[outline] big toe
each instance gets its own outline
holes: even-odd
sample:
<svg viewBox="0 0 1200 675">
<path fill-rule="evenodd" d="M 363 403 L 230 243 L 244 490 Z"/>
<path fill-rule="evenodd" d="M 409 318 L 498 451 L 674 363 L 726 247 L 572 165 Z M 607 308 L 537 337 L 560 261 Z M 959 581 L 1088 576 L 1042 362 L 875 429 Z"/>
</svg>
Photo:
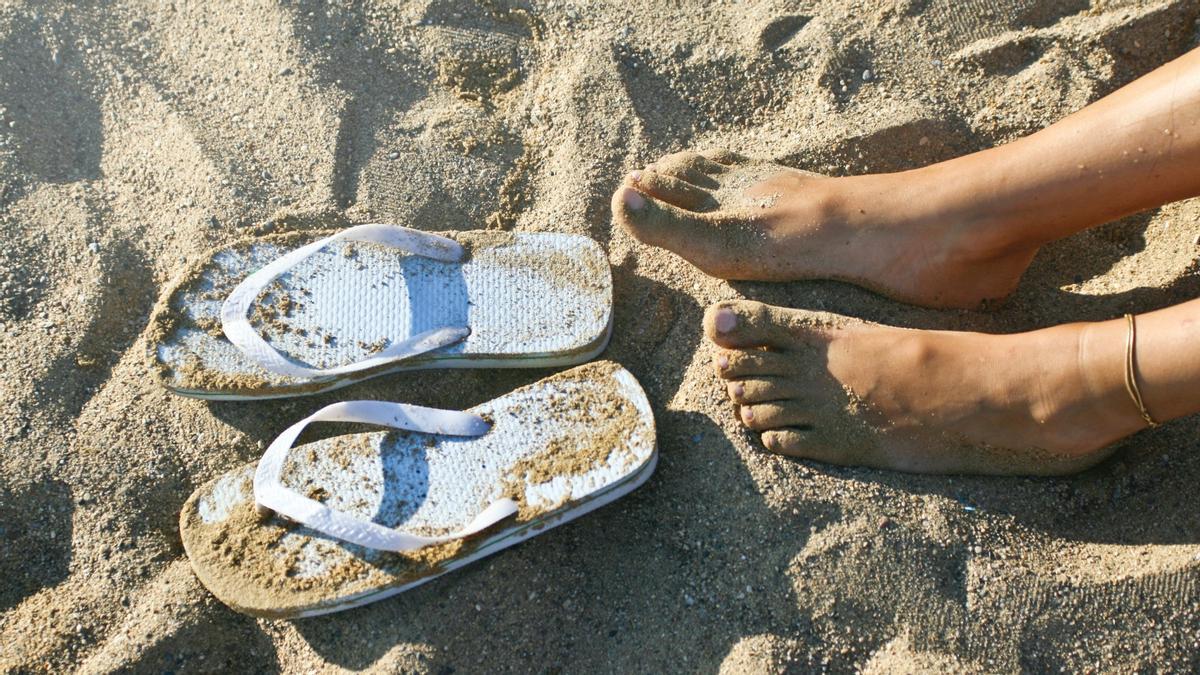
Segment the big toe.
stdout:
<svg viewBox="0 0 1200 675">
<path fill-rule="evenodd" d="M 612 201 L 612 210 L 615 219 L 641 242 L 681 252 L 689 243 L 690 239 L 706 229 L 699 214 L 692 213 L 639 191 L 628 185 L 624 185 L 615 192 Z"/>
<path fill-rule="evenodd" d="M 718 345 L 730 349 L 744 349 L 760 347 L 789 348 L 796 342 L 795 328 L 788 314 L 788 310 L 752 301 L 728 301 L 714 304 L 707 309 L 704 320 L 704 329 L 708 338 Z"/>
</svg>

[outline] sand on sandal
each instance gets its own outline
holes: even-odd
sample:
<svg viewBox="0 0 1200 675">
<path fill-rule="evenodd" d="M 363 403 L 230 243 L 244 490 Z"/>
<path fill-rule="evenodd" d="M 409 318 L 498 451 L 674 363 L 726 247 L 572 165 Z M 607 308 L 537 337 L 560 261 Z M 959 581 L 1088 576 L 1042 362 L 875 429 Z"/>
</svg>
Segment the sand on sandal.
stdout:
<svg viewBox="0 0 1200 675">
<path fill-rule="evenodd" d="M 718 146 L 811 171 L 839 174 L 905 169 L 1001 143 L 1043 127 L 1197 45 L 1195 0 L 973 0 L 711 3 L 508 1 L 194 3 L 141 0 L 87 4 L 18 0 L 0 7 L 0 434 L 0 670 L 206 672 L 219 670 L 477 672 L 920 670 L 1195 670 L 1200 614 L 1199 419 L 1182 420 L 1129 439 L 1111 460 L 1079 476 L 1055 479 L 928 477 L 824 466 L 765 454 L 739 426 L 709 365 L 713 349 L 701 339 L 701 312 L 712 301 L 743 297 L 909 326 L 1011 331 L 1153 309 L 1197 296 L 1200 201 L 1172 204 L 1062 241 L 1041 252 L 1012 301 L 992 314 L 917 310 L 838 283 L 730 284 L 706 277 L 671 254 L 639 245 L 611 223 L 608 198 L 623 174 L 670 151 Z M 252 235 L 327 228 L 385 220 L 429 230 L 566 231 L 592 236 L 610 251 L 616 294 L 615 334 L 607 353 L 639 377 L 656 409 L 662 459 L 648 485 L 601 511 L 397 598 L 340 615 L 300 622 L 256 621 L 230 611 L 202 590 L 184 557 L 177 525 L 179 509 L 195 487 L 255 458 L 280 430 L 320 406 L 350 395 L 462 409 L 537 380 L 548 372 L 436 372 L 393 376 L 311 399 L 213 404 L 171 396 L 157 385 L 145 362 L 148 317 L 160 292 L 200 252 Z"/>
</svg>

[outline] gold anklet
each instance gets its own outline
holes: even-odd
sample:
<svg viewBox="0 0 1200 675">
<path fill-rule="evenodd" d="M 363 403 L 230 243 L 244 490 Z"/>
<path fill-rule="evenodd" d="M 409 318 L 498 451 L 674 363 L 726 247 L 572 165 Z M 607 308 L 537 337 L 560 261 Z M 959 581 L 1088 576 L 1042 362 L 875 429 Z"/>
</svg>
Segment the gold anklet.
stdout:
<svg viewBox="0 0 1200 675">
<path fill-rule="evenodd" d="M 1134 359 L 1136 342 L 1136 327 L 1134 315 L 1126 313 L 1125 316 L 1128 327 L 1125 364 L 1125 386 L 1141 416 L 1149 428 L 1155 428 L 1160 425 L 1148 412 L 1137 384 L 1135 373 L 1135 363 Z"/>
</svg>

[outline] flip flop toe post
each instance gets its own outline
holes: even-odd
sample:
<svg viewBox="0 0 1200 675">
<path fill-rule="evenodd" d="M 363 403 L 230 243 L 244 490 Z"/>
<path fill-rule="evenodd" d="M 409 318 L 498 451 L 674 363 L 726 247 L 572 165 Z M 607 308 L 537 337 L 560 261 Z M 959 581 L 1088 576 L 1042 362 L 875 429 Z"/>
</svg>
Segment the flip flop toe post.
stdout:
<svg viewBox="0 0 1200 675">
<path fill-rule="evenodd" d="M 461 413 L 373 401 L 334 403 L 291 427 L 272 443 L 258 463 L 237 469 L 197 489 L 180 513 L 184 547 L 199 578 L 220 600 L 240 611 L 260 617 L 293 618 L 339 611 L 394 595 L 585 514 L 632 491 L 651 475 L 657 460 L 654 423 L 649 403 L 634 377 L 615 363 L 597 362 L 563 372 Z M 307 424 L 326 421 L 363 422 L 388 429 L 329 438 L 291 447 Z"/>
</svg>

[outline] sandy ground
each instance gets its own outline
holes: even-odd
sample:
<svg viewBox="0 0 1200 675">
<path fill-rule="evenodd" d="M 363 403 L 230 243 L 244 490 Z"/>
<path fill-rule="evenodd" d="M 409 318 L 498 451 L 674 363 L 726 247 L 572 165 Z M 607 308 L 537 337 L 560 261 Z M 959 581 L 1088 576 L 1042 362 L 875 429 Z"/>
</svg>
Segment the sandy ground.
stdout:
<svg viewBox="0 0 1200 675">
<path fill-rule="evenodd" d="M 1044 126 L 1198 44 L 1196 1 L 962 0 L 690 2 L 306 1 L 65 3 L 16 0 L 0 6 L 0 224 L 0 668 L 22 671 L 336 670 L 617 672 L 831 670 L 1197 669 L 1200 665 L 1199 419 L 1182 420 L 1128 439 L 1112 460 L 1078 477 L 1054 479 L 926 477 L 824 466 L 766 455 L 738 425 L 707 365 L 712 353 L 698 329 L 705 305 L 745 296 L 788 306 L 833 310 L 898 325 L 1011 331 L 1164 307 L 1200 293 L 1200 201 L 1175 204 L 1070 238 L 1042 251 L 1012 302 L 992 313 L 919 311 L 837 283 L 731 284 L 706 277 L 669 253 L 644 248 L 611 224 L 607 200 L 621 173 L 671 150 L 720 146 L 831 174 L 898 170 L 1004 142 Z M 425 373 L 387 378 L 327 396 L 278 402 L 209 404 L 167 395 L 149 377 L 144 330 L 156 295 L 191 256 L 251 233 L 337 226 L 374 219 L 429 229 L 557 230 L 588 234 L 610 251 L 617 297 L 615 337 L 606 354 L 638 375 L 656 408 L 662 460 L 656 476 L 635 494 L 595 514 L 395 599 L 339 615 L 296 622 L 256 621 L 229 611 L 197 584 L 181 548 L 176 514 L 195 486 L 248 461 L 286 424 L 339 397 L 380 398 L 463 408 L 544 376 L 546 371 Z"/>
</svg>

